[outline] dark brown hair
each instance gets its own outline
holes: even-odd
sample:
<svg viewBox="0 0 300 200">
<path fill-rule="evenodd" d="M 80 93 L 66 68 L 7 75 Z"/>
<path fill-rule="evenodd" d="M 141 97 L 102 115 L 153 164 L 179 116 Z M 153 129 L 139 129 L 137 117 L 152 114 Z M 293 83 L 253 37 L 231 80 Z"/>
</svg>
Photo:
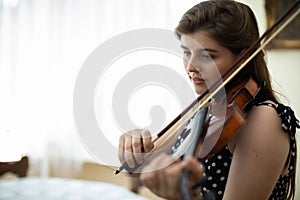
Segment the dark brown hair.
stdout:
<svg viewBox="0 0 300 200">
<path fill-rule="evenodd" d="M 228 49 L 233 53 L 237 55 L 249 47 L 260 38 L 256 18 L 252 10 L 247 5 L 237 2 L 229 0 L 211 0 L 209 1 L 205 1 L 198 4 L 193 7 L 184 14 L 175 30 L 176 34 L 180 40 L 182 34 L 191 34 L 201 30 L 209 33 L 212 38 L 220 44 Z M 270 100 L 276 103 L 279 103 L 272 88 L 270 76 L 264 57 L 264 53 L 262 50 L 248 65 L 245 69 L 244 68 L 236 79 L 232 82 L 235 83 L 241 79 L 250 78 L 251 75 L 257 83 L 262 83 L 262 88 L 254 100 L 260 102 L 267 100 Z M 287 199 L 293 199 L 295 192 L 295 175 L 290 179 L 285 196 L 286 195 Z"/>
</svg>

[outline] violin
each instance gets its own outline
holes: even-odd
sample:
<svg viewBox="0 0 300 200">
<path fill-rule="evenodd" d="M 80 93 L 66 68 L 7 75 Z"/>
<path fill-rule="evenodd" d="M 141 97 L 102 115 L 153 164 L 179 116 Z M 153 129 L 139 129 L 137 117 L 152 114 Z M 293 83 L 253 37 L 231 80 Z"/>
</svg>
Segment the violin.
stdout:
<svg viewBox="0 0 300 200">
<path fill-rule="evenodd" d="M 255 98 L 260 89 L 260 83 L 258 83 L 251 77 L 248 79 L 239 82 L 232 87 L 226 88 L 227 89 L 225 97 L 218 97 L 224 87 L 230 85 L 234 79 L 247 65 L 250 61 L 268 45 L 278 34 L 282 30 L 300 13 L 300 9 L 298 8 L 300 1 L 297 0 L 294 5 L 271 26 L 254 44 L 249 47 L 221 77 L 222 80 L 216 80 L 212 86 L 204 91 L 181 113 L 167 126 L 157 134 L 153 141 L 154 147 L 150 153 L 145 156 L 145 161 L 151 153 L 165 146 L 168 142 L 182 131 L 184 127 L 192 117 L 198 123 L 194 123 L 192 136 L 194 136 L 188 148 L 184 154 L 183 159 L 192 156 L 197 157 L 201 161 L 209 157 L 226 145 L 238 132 L 245 120 L 246 114 L 245 109 L 249 103 Z M 225 122 L 219 125 L 221 130 L 216 141 L 211 144 L 209 139 L 215 134 L 207 135 L 207 131 L 213 124 L 207 105 L 211 105 L 215 98 L 217 98 L 217 103 L 219 100 L 226 102 Z M 182 197 L 182 199 L 191 199 L 192 189 L 198 186 L 197 184 L 191 187 L 189 186 L 188 170 L 184 170 L 181 175 L 179 181 Z M 114 174 L 117 174 L 125 168 L 129 173 L 133 173 L 143 165 L 138 163 L 134 168 L 130 168 L 126 162 L 122 166 L 115 170 Z M 210 150 L 206 153 L 201 153 L 208 145 Z M 204 141 L 208 141 L 206 145 Z"/>
<path fill-rule="evenodd" d="M 219 150 L 229 143 L 232 138 L 236 135 L 243 124 L 244 123 L 246 114 L 244 110 L 246 110 L 246 106 L 253 100 L 260 89 L 260 85 L 255 81 L 251 78 L 247 80 L 243 81 L 232 88 L 227 92 L 227 102 L 229 102 L 226 109 L 226 113 L 225 122 L 217 125 L 222 127 L 217 128 L 214 132 L 208 135 L 207 132 L 209 126 L 214 126 L 214 122 L 210 123 L 211 118 L 208 113 L 208 107 L 201 108 L 200 110 L 196 112 L 195 117 L 196 119 L 192 125 L 192 131 L 191 135 L 195 135 L 191 140 L 189 147 L 185 152 L 183 159 L 187 158 L 191 156 L 197 156 L 199 161 L 203 162 L 206 159 L 210 157 Z M 190 172 L 186 169 L 181 172 L 179 179 L 179 182 L 181 190 L 181 196 L 183 200 L 188 200 L 193 192 L 192 190 L 197 188 L 202 184 L 204 180 L 202 178 L 191 187 L 190 186 L 188 176 Z M 219 134 L 217 132 L 221 130 Z M 210 139 L 211 136 L 214 139 Z M 218 136 L 216 139 L 216 135 Z"/>
</svg>

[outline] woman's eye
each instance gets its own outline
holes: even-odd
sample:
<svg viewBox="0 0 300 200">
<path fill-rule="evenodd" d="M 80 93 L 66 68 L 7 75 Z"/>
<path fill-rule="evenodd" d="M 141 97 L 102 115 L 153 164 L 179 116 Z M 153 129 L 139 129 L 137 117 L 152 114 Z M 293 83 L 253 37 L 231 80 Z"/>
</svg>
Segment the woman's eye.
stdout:
<svg viewBox="0 0 300 200">
<path fill-rule="evenodd" d="M 213 56 L 212 56 L 208 54 L 203 54 L 199 57 L 203 60 L 208 60 L 206 61 L 210 60 L 213 60 Z"/>
<path fill-rule="evenodd" d="M 184 51 L 183 53 L 185 57 L 190 57 L 191 56 L 191 52 L 189 51 Z"/>
</svg>

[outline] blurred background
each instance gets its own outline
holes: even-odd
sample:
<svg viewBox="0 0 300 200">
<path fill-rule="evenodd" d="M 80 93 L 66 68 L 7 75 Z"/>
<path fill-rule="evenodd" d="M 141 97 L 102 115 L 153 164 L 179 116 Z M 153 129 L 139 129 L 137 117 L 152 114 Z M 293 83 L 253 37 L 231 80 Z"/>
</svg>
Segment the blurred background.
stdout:
<svg viewBox="0 0 300 200">
<path fill-rule="evenodd" d="M 17 160 L 26 154 L 30 159 L 29 175 L 47 177 L 61 177 L 97 179 L 95 173 L 101 180 L 101 168 L 98 172 L 83 167 L 94 165 L 95 170 L 98 165 L 84 148 L 77 134 L 73 116 L 73 94 L 75 81 L 82 64 L 91 52 L 105 41 L 116 35 L 128 31 L 141 28 L 160 28 L 173 30 L 183 13 L 199 1 L 193 0 L 181 1 L 177 0 L 39 0 L 0 0 L 0 162 Z M 269 68 L 272 75 L 275 89 L 281 94 L 282 101 L 292 107 L 299 119 L 300 115 L 299 73 L 300 49 L 271 49 L 266 51 Z M 265 1 L 241 0 L 253 9 L 257 17 L 261 34 L 267 29 L 267 23 Z"/>
</svg>

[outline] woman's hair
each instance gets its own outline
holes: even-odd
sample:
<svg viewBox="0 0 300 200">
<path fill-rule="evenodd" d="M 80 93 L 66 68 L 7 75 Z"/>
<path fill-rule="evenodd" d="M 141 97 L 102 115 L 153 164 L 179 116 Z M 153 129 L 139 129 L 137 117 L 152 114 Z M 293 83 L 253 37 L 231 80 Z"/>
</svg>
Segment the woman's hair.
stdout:
<svg viewBox="0 0 300 200">
<path fill-rule="evenodd" d="M 247 5 L 237 2 L 229 0 L 211 0 L 209 1 L 205 1 L 198 4 L 193 7 L 184 14 L 175 30 L 176 34 L 180 40 L 182 34 L 191 34 L 200 31 L 206 31 L 216 41 L 224 47 L 228 49 L 233 53 L 237 55 L 249 47 L 259 39 L 259 33 L 256 19 L 254 13 Z M 233 80 L 233 84 L 251 77 L 258 83 L 262 85 L 260 91 L 255 98 L 255 102 L 260 101 L 271 100 L 276 103 L 279 103 L 275 95 L 271 85 L 270 75 L 264 59 L 264 53 L 262 50 L 240 73 L 238 77 Z M 287 199 L 291 199 L 294 197 L 295 189 L 295 177 L 292 177 L 288 186 L 286 194 Z"/>
</svg>

